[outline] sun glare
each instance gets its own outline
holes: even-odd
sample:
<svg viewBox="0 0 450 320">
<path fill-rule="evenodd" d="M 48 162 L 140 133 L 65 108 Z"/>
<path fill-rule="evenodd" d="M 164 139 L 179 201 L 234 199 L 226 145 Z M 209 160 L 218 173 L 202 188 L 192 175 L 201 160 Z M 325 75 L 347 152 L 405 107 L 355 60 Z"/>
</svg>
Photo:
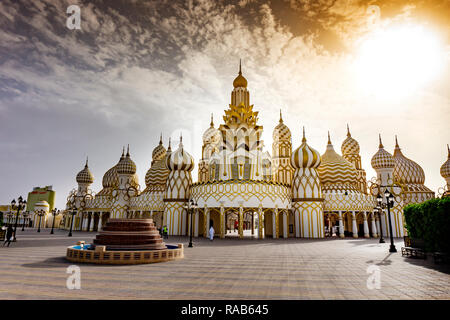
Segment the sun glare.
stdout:
<svg viewBox="0 0 450 320">
<path fill-rule="evenodd" d="M 365 91 L 373 94 L 379 98 L 386 99 L 401 97 L 409 95 L 436 77 L 443 65 L 444 51 L 437 35 L 421 26 L 398 26 L 374 32 L 361 42 L 355 64 L 359 84 Z"/>
</svg>

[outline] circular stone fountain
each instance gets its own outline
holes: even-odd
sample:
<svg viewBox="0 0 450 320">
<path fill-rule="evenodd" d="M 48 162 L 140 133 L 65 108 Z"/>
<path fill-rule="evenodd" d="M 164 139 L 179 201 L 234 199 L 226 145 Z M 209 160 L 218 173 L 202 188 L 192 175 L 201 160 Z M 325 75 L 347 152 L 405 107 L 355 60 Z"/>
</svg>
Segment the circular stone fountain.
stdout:
<svg viewBox="0 0 450 320">
<path fill-rule="evenodd" d="M 104 264 L 135 264 L 152 263 L 180 259 L 184 257 L 183 248 L 183 243 L 176 246 L 165 244 L 152 219 L 109 219 L 104 228 L 97 235 L 92 244 L 86 244 L 82 240 L 75 246 L 68 247 L 66 257 L 69 261 L 76 262 Z"/>
</svg>

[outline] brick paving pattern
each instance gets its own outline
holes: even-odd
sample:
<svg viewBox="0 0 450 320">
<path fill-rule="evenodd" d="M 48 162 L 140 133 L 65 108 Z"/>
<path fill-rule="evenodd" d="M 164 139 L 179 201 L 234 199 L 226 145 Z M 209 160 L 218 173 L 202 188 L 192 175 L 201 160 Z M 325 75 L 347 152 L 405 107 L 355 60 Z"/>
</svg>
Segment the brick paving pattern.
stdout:
<svg viewBox="0 0 450 320">
<path fill-rule="evenodd" d="M 388 254 L 389 241 L 380 245 L 377 239 L 329 239 L 319 240 L 297 239 L 216 239 L 212 242 L 202 238 L 194 239 L 194 248 L 187 248 L 188 237 L 170 237 L 166 244 L 185 243 L 185 258 L 181 260 L 154 264 L 123 266 L 116 266 L 79 264 L 81 271 L 81 290 L 69 290 L 66 286 L 67 275 L 66 268 L 73 264 L 65 260 L 66 247 L 73 244 L 78 240 L 85 240 L 90 244 L 96 233 L 75 232 L 72 238 L 67 237 L 67 231 L 58 230 L 52 236 L 46 228 L 39 233 L 32 229 L 18 232 L 17 241 L 8 248 L 0 246 L 0 299 L 296 299 L 450 299 L 450 266 L 435 265 L 432 259 L 418 260 L 402 257 L 400 251 L 403 241 L 396 241 L 397 253 Z M 378 265 L 381 271 L 381 289 L 367 289 L 368 276 L 367 267 L 371 265 Z"/>
</svg>

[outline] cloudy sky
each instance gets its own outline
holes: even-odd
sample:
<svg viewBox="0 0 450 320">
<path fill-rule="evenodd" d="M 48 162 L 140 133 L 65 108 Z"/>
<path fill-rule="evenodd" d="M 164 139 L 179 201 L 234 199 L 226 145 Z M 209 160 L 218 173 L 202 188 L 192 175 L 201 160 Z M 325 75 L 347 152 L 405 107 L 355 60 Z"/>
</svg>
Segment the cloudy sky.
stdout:
<svg viewBox="0 0 450 320">
<path fill-rule="evenodd" d="M 308 142 L 321 153 L 325 151 L 328 129 L 337 152 L 346 135 L 346 123 L 350 125 L 352 136 L 360 142 L 363 166 L 369 179 L 375 175 L 369 160 L 377 150 L 379 132 L 387 150 L 393 153 L 395 133 L 405 155 L 419 163 L 426 172 L 426 185 L 436 192 L 445 183 L 438 170 L 447 157 L 446 143 L 450 143 L 450 1 L 375 1 L 355 0 L 218 1 L 214 0 L 192 1 L 53 1 L 1 0 L 0 6 L 0 204 L 6 204 L 19 195 L 25 195 L 35 186 L 53 185 L 57 195 L 57 206 L 62 207 L 69 191 L 76 186 L 75 175 L 82 169 L 87 155 L 95 180 L 92 189 L 100 191 L 103 173 L 118 162 L 123 146 L 129 144 L 132 158 L 137 164 L 141 185 L 151 160 L 151 153 L 162 131 L 165 146 L 171 135 L 175 148 L 181 131 L 185 147 L 198 162 L 201 152 L 201 134 L 208 127 L 211 112 L 218 126 L 230 100 L 230 94 L 240 59 L 254 109 L 259 111 L 259 124 L 265 127 L 263 138 L 267 149 L 271 151 L 272 131 L 279 119 L 279 109 L 283 109 L 283 118 L 292 131 L 294 148 L 300 144 L 302 125 L 306 128 Z M 80 6 L 81 30 L 66 27 L 68 5 Z"/>
</svg>

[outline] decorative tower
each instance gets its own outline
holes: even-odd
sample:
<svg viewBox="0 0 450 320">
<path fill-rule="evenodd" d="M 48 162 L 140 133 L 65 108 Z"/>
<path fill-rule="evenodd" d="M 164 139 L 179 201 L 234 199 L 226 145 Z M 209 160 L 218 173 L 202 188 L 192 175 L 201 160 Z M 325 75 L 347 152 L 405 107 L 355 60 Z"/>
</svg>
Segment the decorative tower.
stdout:
<svg viewBox="0 0 450 320">
<path fill-rule="evenodd" d="M 394 178 L 394 173 L 395 163 L 394 158 L 390 153 L 385 150 L 381 140 L 381 135 L 379 135 L 379 149 L 371 159 L 371 164 L 377 175 L 377 182 L 371 189 L 372 195 L 376 197 L 379 193 L 383 198 L 384 204 L 386 201 L 384 193 L 387 188 L 394 197 L 394 206 L 390 209 L 393 232 L 393 237 L 403 237 L 404 233 L 402 189 L 396 182 Z M 387 209 L 383 217 L 385 218 L 381 220 L 383 234 L 387 236 L 389 235 Z"/>
<path fill-rule="evenodd" d="M 143 192 L 163 192 L 165 189 L 166 182 L 169 172 L 165 165 L 165 160 L 167 152 L 163 145 L 162 140 L 162 135 L 161 135 L 159 144 L 154 149 L 152 153 L 152 159 L 151 166 L 147 172 L 145 178 L 146 188 Z"/>
<path fill-rule="evenodd" d="M 362 193 L 367 194 L 367 185 L 366 174 L 365 170 L 361 166 L 361 160 L 359 143 L 354 139 L 352 138 L 349 130 L 349 126 L 347 124 L 347 138 L 343 142 L 341 147 L 342 155 L 346 160 L 353 164 L 357 171 L 357 180 L 358 188 Z"/>
<path fill-rule="evenodd" d="M 184 151 L 181 136 L 178 149 L 168 155 L 165 161 L 166 167 L 170 172 L 166 184 L 166 188 L 164 200 L 165 204 L 163 221 L 163 225 L 167 225 L 169 235 L 187 235 L 187 215 L 184 206 L 189 199 L 190 193 L 190 187 L 192 183 L 191 171 L 193 170 L 194 164 L 194 160 L 190 154 Z"/>
<path fill-rule="evenodd" d="M 214 127 L 213 116 L 211 113 L 211 118 L 210 127 L 204 132 L 203 136 L 202 157 L 199 162 L 198 175 L 198 182 L 206 182 L 210 180 L 210 168 L 209 164 L 212 154 L 219 151 L 218 146 L 221 139 L 220 132 Z"/>
<path fill-rule="evenodd" d="M 291 133 L 289 129 L 283 122 L 282 115 L 280 109 L 280 117 L 279 124 L 275 128 L 273 132 L 272 159 L 273 177 L 273 181 L 286 184 L 291 185 L 294 171 L 291 165 L 290 159 L 292 155 L 292 140 Z"/>
<path fill-rule="evenodd" d="M 324 232 L 323 201 L 319 175 L 317 169 L 321 162 L 321 158 L 319 152 L 312 148 L 306 143 L 305 132 L 303 127 L 303 135 L 302 144 L 293 153 L 290 159 L 292 166 L 295 170 L 293 177 L 292 188 L 292 205 L 294 213 L 296 230 L 295 231 L 296 237 L 319 238 L 324 238 Z"/>
<path fill-rule="evenodd" d="M 447 145 L 448 151 L 448 158 L 446 162 L 441 166 L 440 171 L 441 176 L 446 180 L 446 188 L 443 194 L 444 197 L 449 197 L 450 195 L 450 149 L 449 145 Z"/>
<path fill-rule="evenodd" d="M 118 188 L 112 191 L 112 206 L 111 211 L 112 217 L 117 218 L 127 218 L 127 215 L 129 207 L 129 202 L 131 197 L 137 196 L 139 191 L 133 180 L 136 172 L 136 166 L 133 160 L 131 160 L 128 147 L 126 156 L 123 152 L 119 162 L 116 166 L 116 170 L 118 175 Z"/>
</svg>

